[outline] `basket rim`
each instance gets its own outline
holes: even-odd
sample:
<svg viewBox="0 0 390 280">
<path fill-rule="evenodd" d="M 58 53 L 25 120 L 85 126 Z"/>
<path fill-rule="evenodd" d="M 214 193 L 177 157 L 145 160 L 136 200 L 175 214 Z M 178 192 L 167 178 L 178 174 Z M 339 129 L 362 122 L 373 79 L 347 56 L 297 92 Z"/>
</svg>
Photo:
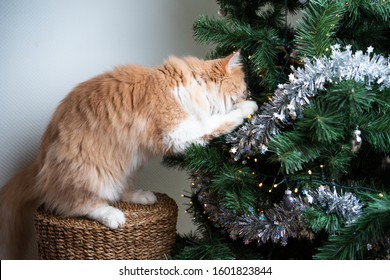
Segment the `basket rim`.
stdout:
<svg viewBox="0 0 390 280">
<path fill-rule="evenodd" d="M 146 205 L 124 202 L 120 201 L 113 204 L 112 206 L 119 208 L 125 215 L 126 219 L 126 223 L 119 228 L 113 230 L 115 231 L 122 230 L 126 228 L 132 228 L 146 223 L 155 222 L 162 218 L 166 219 L 173 218 L 177 219 L 178 206 L 174 199 L 163 193 L 155 192 L 157 198 L 157 202 L 152 205 Z M 59 227 L 73 228 L 75 229 L 79 228 L 82 229 L 89 228 L 91 229 L 112 230 L 99 222 L 85 217 L 64 217 L 47 210 L 42 205 L 35 211 L 34 218 L 34 223 L 44 223 Z M 145 219 L 147 216 L 147 222 Z"/>
</svg>

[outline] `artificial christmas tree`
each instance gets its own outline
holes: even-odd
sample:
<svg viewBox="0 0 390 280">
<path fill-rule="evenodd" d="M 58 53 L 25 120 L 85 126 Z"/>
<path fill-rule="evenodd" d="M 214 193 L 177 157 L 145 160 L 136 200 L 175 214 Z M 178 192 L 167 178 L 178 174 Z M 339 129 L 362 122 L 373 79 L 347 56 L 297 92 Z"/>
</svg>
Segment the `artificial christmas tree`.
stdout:
<svg viewBox="0 0 390 280">
<path fill-rule="evenodd" d="M 206 147 L 192 146 L 185 154 L 165 159 L 165 164 L 187 169 L 193 181 L 188 212 L 192 214 L 200 229 L 196 235 L 183 237 L 174 257 L 187 259 L 256 258 L 287 259 L 348 259 L 389 258 L 390 254 L 390 65 L 388 56 L 390 48 L 390 2 L 383 0 L 373 1 L 353 0 L 265 1 L 255 0 L 229 1 L 218 1 L 221 7 L 218 18 L 201 17 L 194 25 L 194 36 L 199 42 L 216 44 L 212 57 L 219 57 L 240 49 L 247 74 L 247 82 L 252 98 L 257 101 L 260 109 L 243 125 L 232 133 L 216 140 Z M 302 17 L 295 28 L 288 25 L 287 16 L 302 10 Z"/>
</svg>

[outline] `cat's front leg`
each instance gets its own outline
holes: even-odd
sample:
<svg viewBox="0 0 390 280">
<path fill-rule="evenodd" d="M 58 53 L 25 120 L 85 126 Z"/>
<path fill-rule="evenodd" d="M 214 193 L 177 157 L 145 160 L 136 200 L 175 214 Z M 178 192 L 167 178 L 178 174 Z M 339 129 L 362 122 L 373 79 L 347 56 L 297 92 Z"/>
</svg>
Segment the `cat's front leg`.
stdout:
<svg viewBox="0 0 390 280">
<path fill-rule="evenodd" d="M 173 130 L 164 135 L 163 143 L 166 145 L 166 150 L 172 153 L 179 153 L 183 152 L 192 144 L 197 144 L 204 145 L 213 139 L 231 132 L 236 128 L 243 123 L 245 118 L 254 113 L 257 109 L 257 104 L 252 101 L 243 101 L 235 105 L 233 110 L 225 114 L 216 114 L 209 116 L 205 114 L 191 115 L 179 123 L 179 125 Z"/>
<path fill-rule="evenodd" d="M 231 132 L 245 121 L 243 120 L 248 117 L 254 113 L 258 108 L 256 102 L 252 101 L 243 101 L 234 105 L 234 109 L 228 113 L 224 115 L 215 115 L 211 116 L 208 122 L 209 128 L 209 132 L 202 137 L 207 141 L 211 140 L 218 137 Z"/>
<path fill-rule="evenodd" d="M 136 186 L 136 178 L 141 168 L 139 166 L 135 168 L 133 167 L 136 165 L 132 164 L 133 170 L 127 179 L 127 186 L 121 195 L 121 199 L 122 201 L 132 203 L 146 205 L 151 205 L 157 202 L 157 199 L 153 192 L 139 189 Z M 137 156 L 138 160 L 143 158 L 143 157 L 139 155 Z"/>
<path fill-rule="evenodd" d="M 108 227 L 112 229 L 116 229 L 123 225 L 125 223 L 126 219 L 124 213 L 120 210 L 107 204 L 103 204 L 98 206 L 97 206 L 89 211 L 86 216 L 91 219 L 98 221 Z"/>
<path fill-rule="evenodd" d="M 248 100 L 246 100 L 235 104 L 234 107 L 237 111 L 238 108 L 241 112 L 242 117 L 246 118 L 248 117 L 258 110 L 258 107 L 256 102 Z"/>
</svg>

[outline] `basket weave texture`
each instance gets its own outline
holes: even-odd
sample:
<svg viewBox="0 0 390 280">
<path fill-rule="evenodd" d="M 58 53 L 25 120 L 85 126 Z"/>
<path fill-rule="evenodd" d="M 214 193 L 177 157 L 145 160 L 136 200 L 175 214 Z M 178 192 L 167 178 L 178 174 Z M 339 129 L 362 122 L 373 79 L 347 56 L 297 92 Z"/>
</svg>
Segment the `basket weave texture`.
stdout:
<svg viewBox="0 0 390 280">
<path fill-rule="evenodd" d="M 126 217 L 126 223 L 119 229 L 112 230 L 97 222 L 84 218 L 63 218 L 39 208 L 35 214 L 34 220 L 38 238 L 38 243 L 39 257 L 42 259 L 55 259 L 60 260 L 75 259 L 163 259 L 169 254 L 176 237 L 176 227 L 178 210 L 176 202 L 165 194 L 155 193 L 158 201 L 153 205 L 143 205 L 120 202 L 114 205 L 123 211 Z"/>
</svg>

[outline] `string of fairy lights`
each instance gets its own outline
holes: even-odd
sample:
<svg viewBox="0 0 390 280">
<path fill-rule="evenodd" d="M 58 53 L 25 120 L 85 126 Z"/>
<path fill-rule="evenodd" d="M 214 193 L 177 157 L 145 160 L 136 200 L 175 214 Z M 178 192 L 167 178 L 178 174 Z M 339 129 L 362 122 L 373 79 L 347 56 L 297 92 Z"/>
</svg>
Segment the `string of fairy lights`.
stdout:
<svg viewBox="0 0 390 280">
<path fill-rule="evenodd" d="M 309 171 L 306 181 L 313 185 L 317 185 L 317 188 L 301 188 L 300 193 L 292 196 L 292 192 L 287 185 L 283 197 L 279 203 L 265 209 L 251 207 L 244 213 L 240 213 L 226 208 L 220 204 L 221 198 L 210 189 L 210 183 L 212 180 L 204 174 L 199 173 L 193 174 L 192 191 L 192 195 L 188 195 L 182 194 L 182 197 L 190 199 L 189 208 L 185 211 L 193 213 L 193 207 L 200 205 L 204 210 L 199 209 L 208 219 L 221 227 L 229 233 L 232 239 L 243 238 L 245 243 L 256 241 L 259 243 L 264 243 L 270 240 L 275 243 L 287 244 L 288 237 L 295 237 L 299 236 L 311 239 L 312 235 L 306 228 L 302 216 L 304 209 L 318 205 L 323 208 L 326 213 L 341 216 L 345 221 L 350 222 L 355 220 L 360 216 L 363 205 L 355 195 L 347 191 L 340 193 L 335 189 L 341 187 L 332 182 L 324 182 L 320 180 L 313 179 Z M 261 182 L 257 183 L 257 187 L 269 187 L 271 190 L 287 183 L 286 177 L 280 181 L 274 184 L 265 184 Z M 294 193 L 298 193 L 298 189 L 294 189 Z M 200 217 L 194 216 L 193 221 Z M 384 196 L 381 193 L 379 197 Z"/>
<path fill-rule="evenodd" d="M 367 191 L 372 193 L 376 193 L 379 198 L 381 198 L 385 195 L 383 193 L 374 188 L 366 186 L 356 185 L 350 186 L 339 184 L 334 180 L 330 181 L 325 180 L 324 170 L 324 165 L 321 164 L 320 167 L 322 175 L 321 176 L 321 180 L 313 178 L 313 172 L 309 169 L 307 172 L 308 176 L 306 182 L 303 182 L 301 178 L 301 186 L 316 185 L 322 185 L 331 186 L 341 190 L 348 191 L 348 190 L 359 191 Z M 286 190 L 290 190 L 287 179 L 285 176 L 278 181 L 278 176 L 260 173 L 256 173 L 252 170 L 251 174 L 256 176 L 263 177 L 263 179 L 255 184 L 258 188 L 262 188 L 267 189 L 267 192 L 270 193 L 275 189 L 283 185 L 286 185 Z M 185 198 L 190 199 L 189 204 L 192 205 L 192 197 L 181 193 L 181 197 Z M 294 187 L 291 191 L 296 194 L 299 194 L 300 190 L 300 187 Z M 191 187 L 194 188 L 197 186 L 196 182 L 191 182 Z M 272 183 L 266 184 L 267 179 L 271 179 Z M 238 170 L 237 172 L 242 174 L 243 170 Z M 301 189 L 303 194 L 306 190 Z"/>
<path fill-rule="evenodd" d="M 191 184 L 192 195 L 181 194 L 183 198 L 189 199 L 189 206 L 186 212 L 194 213 L 193 208 L 200 205 L 202 209 L 198 209 L 211 221 L 227 231 L 232 239 L 243 238 L 244 243 L 256 242 L 263 243 L 270 241 L 286 245 L 289 237 L 313 238 L 313 234 L 307 229 L 302 217 L 304 210 L 308 207 L 320 206 L 326 213 L 341 216 L 348 222 L 353 222 L 361 215 L 363 205 L 351 191 L 355 192 L 364 190 L 373 193 L 377 193 L 378 198 L 382 198 L 386 195 L 371 187 L 359 185 L 348 186 L 339 184 L 333 180 L 326 181 L 325 166 L 320 163 L 319 168 L 320 172 L 313 172 L 310 168 L 304 173 L 308 174 L 293 182 L 284 176 L 278 176 L 240 169 L 236 173 L 247 172 L 253 176 L 260 178 L 252 187 L 264 189 L 267 194 L 280 187 L 283 194 L 279 203 L 267 208 L 255 206 L 248 209 L 246 214 L 240 214 L 225 208 L 220 203 L 221 199 L 210 189 L 211 179 L 205 174 L 200 173 L 192 174 L 193 180 Z M 248 164 L 259 162 L 256 157 L 248 158 Z M 193 220 L 200 218 L 194 215 Z M 193 201 L 197 201 L 196 206 Z"/>
</svg>

